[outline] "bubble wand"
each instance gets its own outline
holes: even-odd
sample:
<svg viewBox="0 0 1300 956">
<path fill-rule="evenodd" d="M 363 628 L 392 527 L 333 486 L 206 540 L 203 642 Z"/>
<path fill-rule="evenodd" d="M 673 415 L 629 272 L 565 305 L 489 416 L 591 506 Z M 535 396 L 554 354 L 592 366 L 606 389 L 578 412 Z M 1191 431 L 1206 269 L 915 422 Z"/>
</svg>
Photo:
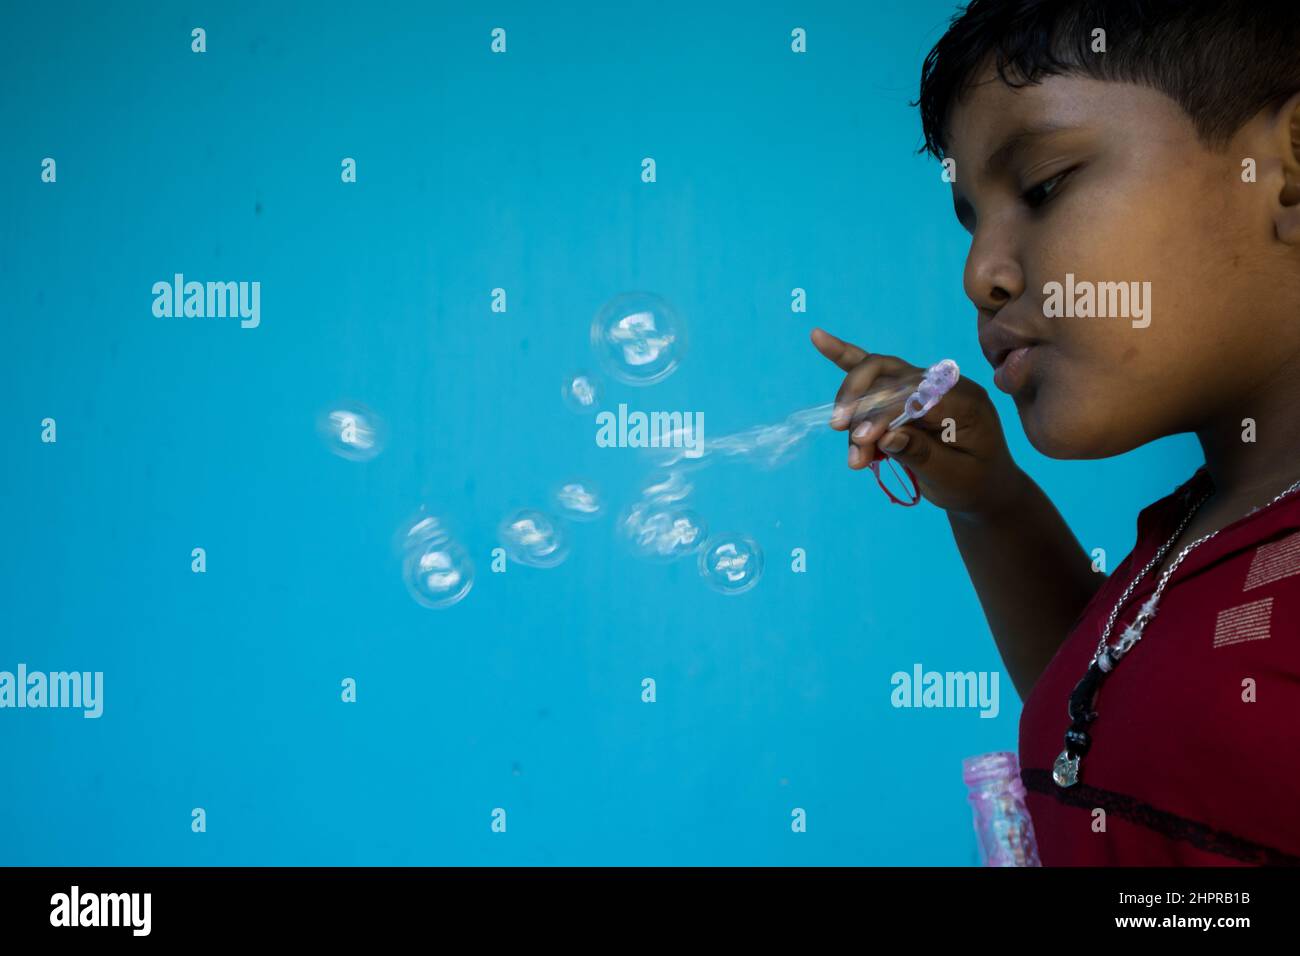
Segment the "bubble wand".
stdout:
<svg viewBox="0 0 1300 956">
<path fill-rule="evenodd" d="M 671 474 L 703 467 L 720 458 L 733 458 L 748 461 L 764 468 L 774 467 L 783 462 L 807 434 L 822 427 L 836 406 L 832 402 L 793 413 L 782 422 L 753 428 L 701 442 L 698 454 L 684 461 L 687 443 L 684 429 L 678 429 L 660 437 L 660 443 L 651 453 Z M 873 389 L 856 402 L 854 420 L 870 417 L 903 399 L 903 410 L 887 427 L 894 430 L 907 422 L 923 416 L 954 386 L 960 376 L 957 363 L 946 359 L 925 370 L 918 384 L 892 384 Z M 913 488 L 911 501 L 900 500 L 885 484 L 879 472 L 880 459 L 888 459 L 897 476 L 897 464 L 877 447 L 874 459 L 868 463 L 885 493 L 896 504 L 911 506 L 920 502 L 914 474 L 903 464 Z"/>
<path fill-rule="evenodd" d="M 929 368 L 918 386 L 905 401 L 903 411 L 889 423 L 887 430 L 895 430 L 910 421 L 920 418 L 930 411 L 956 383 L 961 375 L 956 361 L 944 359 Z M 897 475 L 897 463 L 876 445 L 874 457 L 868 464 L 882 489 L 893 503 L 908 507 L 918 504 L 920 500 L 919 487 L 913 472 L 903 463 L 902 467 L 910 480 L 913 489 L 910 502 L 900 499 L 886 486 L 880 474 L 879 467 L 881 460 L 888 460 L 901 484 L 903 478 Z"/>
</svg>

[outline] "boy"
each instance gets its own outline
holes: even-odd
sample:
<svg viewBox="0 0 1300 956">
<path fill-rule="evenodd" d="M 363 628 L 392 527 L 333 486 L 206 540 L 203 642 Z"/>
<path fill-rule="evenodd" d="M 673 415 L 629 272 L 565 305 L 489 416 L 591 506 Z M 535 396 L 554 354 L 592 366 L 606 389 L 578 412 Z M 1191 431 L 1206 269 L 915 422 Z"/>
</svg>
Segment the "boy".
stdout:
<svg viewBox="0 0 1300 956">
<path fill-rule="evenodd" d="M 884 453 L 913 469 L 921 495 L 945 510 L 1007 670 L 1025 702 L 1020 727 L 1022 777 L 1044 865 L 1300 864 L 1300 16 L 1285 5 L 1193 0 L 1141 2 L 973 0 L 924 61 L 919 102 L 928 152 L 955 161 L 954 204 L 958 220 L 972 235 L 963 280 L 997 387 L 1011 394 L 1031 445 L 1055 459 L 1116 456 L 1166 435 L 1195 431 L 1206 461 L 1187 482 L 1138 514 L 1135 548 L 1108 578 L 1092 572 L 1090 560 L 1043 491 L 1012 461 L 988 393 L 965 377 L 923 419 L 887 432 L 895 407 L 867 418 L 856 411 L 861 396 L 919 369 L 813 330 L 816 348 L 847 372 L 831 426 L 849 432 L 849 467 L 857 470 Z M 940 440 L 945 417 L 958 423 L 954 442 Z"/>
</svg>

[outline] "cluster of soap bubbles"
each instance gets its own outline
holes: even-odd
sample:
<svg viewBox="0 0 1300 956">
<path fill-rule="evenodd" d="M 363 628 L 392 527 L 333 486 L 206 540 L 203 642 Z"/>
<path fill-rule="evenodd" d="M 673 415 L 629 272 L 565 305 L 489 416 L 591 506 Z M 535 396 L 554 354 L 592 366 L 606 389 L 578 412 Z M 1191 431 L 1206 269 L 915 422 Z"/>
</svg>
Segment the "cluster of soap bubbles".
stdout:
<svg viewBox="0 0 1300 956">
<path fill-rule="evenodd" d="M 641 498 L 623 511 L 615 527 L 638 557 L 665 563 L 696 554 L 700 574 L 709 586 L 725 594 L 739 594 L 754 587 L 762 573 L 763 555 L 754 539 L 738 533 L 709 537 L 705 519 L 684 504 L 694 488 L 681 468 L 651 478 L 641 489 Z M 590 329 L 591 346 L 604 371 L 620 382 L 644 387 L 662 381 L 678 369 L 687 347 L 686 325 L 670 304 L 653 293 L 634 292 L 617 295 L 598 310 Z M 462 601 L 474 584 L 474 562 L 443 521 L 422 509 L 398 531 L 397 542 L 405 585 L 415 601 L 427 608 L 447 608 Z M 510 559 L 534 568 L 553 568 L 564 562 L 571 551 L 565 521 L 590 522 L 606 514 L 605 501 L 598 487 L 587 479 L 572 479 L 559 484 L 551 494 L 556 513 L 524 508 L 505 516 L 496 530 Z M 371 460 L 383 449 L 386 431 L 381 418 L 364 406 L 349 401 L 320 414 L 317 426 L 330 452 L 353 461 Z M 778 459 L 811 427 L 812 418 L 790 421 L 777 428 L 727 437 L 717 451 L 724 455 L 749 453 L 758 445 Z M 587 371 L 575 370 L 565 378 L 560 392 L 566 407 L 586 416 L 601 408 L 603 385 Z"/>
<path fill-rule="evenodd" d="M 506 516 L 498 525 L 498 535 L 509 557 L 520 564 L 537 568 L 553 568 L 564 562 L 570 552 L 569 536 L 563 521 L 552 514 L 541 510 L 525 508 L 517 510 Z M 574 479 L 563 483 L 554 492 L 553 497 L 560 514 L 566 519 L 581 522 L 593 521 L 604 513 L 604 503 L 596 484 L 584 479 Z"/>
<path fill-rule="evenodd" d="M 670 561 L 691 554 L 703 544 L 707 529 L 704 520 L 695 512 L 654 502 L 641 501 L 631 506 L 622 517 L 622 530 L 634 550 L 639 556 L 660 561 Z"/>
<path fill-rule="evenodd" d="M 671 561 L 691 554 L 703 544 L 708 529 L 704 519 L 681 504 L 694 488 L 679 472 L 652 477 L 643 487 L 641 498 L 623 511 L 617 528 L 636 556 L 658 561 Z"/>
<path fill-rule="evenodd" d="M 625 384 L 647 386 L 664 380 L 677 369 L 685 353 L 687 342 L 686 326 L 672 306 L 659 296 L 645 292 L 630 292 L 616 296 L 599 308 L 590 328 L 590 339 L 594 354 L 606 373 Z M 603 396 L 603 387 L 597 378 L 585 370 L 574 370 L 566 376 L 561 385 L 561 395 L 565 405 L 576 414 L 588 415 L 599 409 Z"/>
<path fill-rule="evenodd" d="M 752 538 L 738 533 L 727 533 L 708 538 L 707 524 L 700 515 L 682 504 L 693 492 L 693 485 L 681 471 L 672 471 L 652 478 L 643 486 L 641 499 L 624 511 L 619 521 L 619 529 L 637 556 L 666 563 L 696 553 L 700 575 L 711 588 L 725 594 L 739 594 L 752 588 L 762 575 L 763 557 L 761 549 Z"/>
<path fill-rule="evenodd" d="M 442 609 L 458 603 L 469 593 L 474 581 L 474 566 L 466 550 L 453 536 L 443 521 L 422 509 L 398 531 L 396 546 L 401 558 L 403 578 L 411 597 L 424 607 Z M 501 520 L 498 533 L 509 557 L 521 564 L 538 568 L 553 568 L 562 563 L 569 554 L 568 536 L 562 521 L 540 510 L 520 509 Z M 567 502 L 566 514 L 578 520 L 590 520 L 603 512 L 603 505 L 593 483 L 572 480 L 561 486 L 556 498 Z"/>
</svg>

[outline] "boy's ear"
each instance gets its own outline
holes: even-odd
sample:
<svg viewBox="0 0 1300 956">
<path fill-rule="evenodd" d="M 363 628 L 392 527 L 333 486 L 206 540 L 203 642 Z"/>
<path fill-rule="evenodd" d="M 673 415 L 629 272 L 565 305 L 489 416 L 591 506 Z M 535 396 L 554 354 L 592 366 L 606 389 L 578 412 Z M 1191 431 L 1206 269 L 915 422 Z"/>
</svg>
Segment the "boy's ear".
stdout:
<svg viewBox="0 0 1300 956">
<path fill-rule="evenodd" d="M 1276 134 L 1280 140 L 1283 181 L 1275 211 L 1275 228 L 1279 239 L 1290 244 L 1300 246 L 1300 92 L 1287 101 L 1278 112 Z"/>
</svg>

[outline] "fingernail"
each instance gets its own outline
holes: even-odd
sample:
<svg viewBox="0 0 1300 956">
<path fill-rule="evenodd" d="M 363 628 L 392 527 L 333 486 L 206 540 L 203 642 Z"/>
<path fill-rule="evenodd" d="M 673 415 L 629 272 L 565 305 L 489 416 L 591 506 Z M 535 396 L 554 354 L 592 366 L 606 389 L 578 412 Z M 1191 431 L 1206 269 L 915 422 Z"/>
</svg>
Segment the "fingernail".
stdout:
<svg viewBox="0 0 1300 956">
<path fill-rule="evenodd" d="M 850 467 L 856 467 L 858 464 L 862 454 L 861 450 L 856 446 L 854 446 L 849 449 L 848 460 Z"/>
<path fill-rule="evenodd" d="M 887 451 L 895 453 L 902 450 L 908 443 L 909 437 L 906 432 L 896 431 L 889 434 L 881 443 L 881 448 Z"/>
<path fill-rule="evenodd" d="M 848 412 L 844 405 L 837 405 L 834 410 L 831 420 L 831 425 L 834 426 L 845 424 L 848 418 Z"/>
<path fill-rule="evenodd" d="M 858 439 L 865 437 L 872 427 L 872 423 L 868 421 L 860 424 L 852 433 L 852 437 Z"/>
</svg>

